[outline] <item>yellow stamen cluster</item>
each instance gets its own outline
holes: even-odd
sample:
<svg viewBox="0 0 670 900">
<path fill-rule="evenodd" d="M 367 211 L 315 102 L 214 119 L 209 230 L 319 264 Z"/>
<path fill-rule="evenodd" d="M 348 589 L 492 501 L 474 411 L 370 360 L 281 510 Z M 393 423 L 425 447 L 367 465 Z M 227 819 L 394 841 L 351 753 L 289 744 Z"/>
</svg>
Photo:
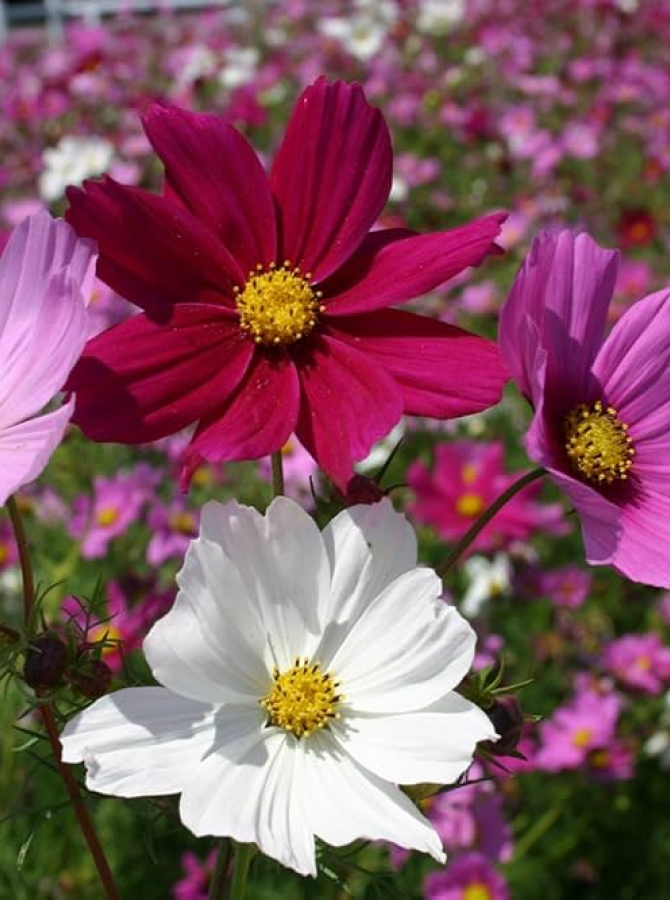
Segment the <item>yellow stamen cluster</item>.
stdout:
<svg viewBox="0 0 670 900">
<path fill-rule="evenodd" d="M 102 655 L 103 657 L 119 649 L 119 644 L 124 640 L 121 631 L 111 623 L 105 623 L 95 628 L 89 635 L 89 642 L 96 644 L 104 642 L 102 649 Z"/>
<path fill-rule="evenodd" d="M 487 886 L 480 882 L 472 883 L 466 886 L 463 893 L 463 900 L 493 900 L 493 895 Z"/>
<path fill-rule="evenodd" d="M 458 514 L 465 517 L 472 518 L 479 516 L 483 510 L 485 505 L 484 499 L 480 495 L 473 493 L 465 493 L 458 498 L 456 508 Z"/>
<path fill-rule="evenodd" d="M 319 662 L 311 663 L 307 660 L 296 659 L 295 664 L 289 669 L 281 673 L 276 668 L 273 673 L 273 685 L 267 696 L 260 701 L 268 713 L 270 723 L 291 732 L 299 738 L 307 736 L 324 727 L 334 718 L 338 717 L 337 708 L 342 698 L 337 692 L 338 684 L 329 674 L 322 672 Z"/>
<path fill-rule="evenodd" d="M 572 740 L 573 746 L 579 749 L 582 749 L 588 746 L 592 739 L 593 735 L 591 729 L 584 727 L 577 730 L 574 734 Z"/>
<path fill-rule="evenodd" d="M 195 523 L 193 515 L 191 513 L 184 511 L 180 511 L 172 514 L 169 518 L 169 526 L 174 531 L 183 534 L 192 534 L 195 530 Z"/>
<path fill-rule="evenodd" d="M 96 519 L 96 523 L 100 526 L 109 526 L 115 523 L 119 517 L 119 510 L 114 507 L 103 507 L 97 512 Z"/>
<path fill-rule="evenodd" d="M 288 259 L 280 268 L 272 263 L 266 271 L 259 264 L 256 271 L 250 273 L 243 289 L 235 288 L 237 306 L 240 316 L 240 327 L 249 334 L 256 343 L 274 346 L 294 343 L 309 334 L 317 322 L 317 314 L 326 310 L 320 302 L 322 295 L 321 291 L 313 291 L 310 285 L 311 273 L 302 274 L 298 267 L 292 267 Z"/>
<path fill-rule="evenodd" d="M 616 410 L 610 406 L 605 407 L 599 400 L 590 404 L 581 403 L 564 418 L 565 448 L 571 465 L 582 478 L 598 486 L 610 485 L 615 481 L 626 481 L 635 453 L 631 438 L 627 435 L 628 426 L 620 421 Z"/>
</svg>

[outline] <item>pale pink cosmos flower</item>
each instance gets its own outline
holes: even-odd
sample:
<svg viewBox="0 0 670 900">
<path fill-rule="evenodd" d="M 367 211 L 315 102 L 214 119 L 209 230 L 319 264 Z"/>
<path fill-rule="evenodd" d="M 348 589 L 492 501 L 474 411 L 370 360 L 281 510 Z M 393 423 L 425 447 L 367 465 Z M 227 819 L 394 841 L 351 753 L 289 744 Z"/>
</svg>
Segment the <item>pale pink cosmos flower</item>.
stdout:
<svg viewBox="0 0 670 900">
<path fill-rule="evenodd" d="M 670 680 L 670 648 L 663 646 L 660 636 L 654 632 L 644 634 L 627 634 L 609 643 L 605 649 L 601 661 L 604 668 L 616 676 L 620 683 L 630 688 L 638 690 L 650 695 L 659 695 Z"/>
<path fill-rule="evenodd" d="M 78 239 L 70 225 L 43 212 L 26 219 L 15 229 L 0 259 L 0 357 L 1 362 L 0 392 L 0 505 L 18 489 L 39 476 L 62 438 L 75 406 L 75 398 L 44 415 L 37 415 L 59 392 L 84 347 L 88 333 L 86 305 L 91 294 L 96 257 L 94 241 Z"/>
<path fill-rule="evenodd" d="M 634 304 L 605 338 L 605 325 L 617 275 L 618 253 L 601 248 L 586 234 L 574 234 L 568 231 L 542 233 L 536 240 L 516 279 L 501 316 L 500 349 L 522 393 L 530 400 L 535 412 L 525 443 L 529 457 L 546 469 L 566 493 L 580 517 L 587 561 L 595 565 L 611 564 L 630 579 L 662 587 L 670 587 L 670 557 L 661 550 L 670 540 L 670 468 L 667 461 L 670 445 L 670 289 L 654 293 Z"/>
</svg>

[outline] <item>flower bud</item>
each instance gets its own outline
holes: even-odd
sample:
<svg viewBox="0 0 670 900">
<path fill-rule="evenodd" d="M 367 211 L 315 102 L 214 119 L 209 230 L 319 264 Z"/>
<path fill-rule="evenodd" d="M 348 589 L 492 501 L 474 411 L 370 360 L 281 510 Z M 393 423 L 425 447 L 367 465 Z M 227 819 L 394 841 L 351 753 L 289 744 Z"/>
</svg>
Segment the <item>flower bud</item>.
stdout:
<svg viewBox="0 0 670 900">
<path fill-rule="evenodd" d="M 70 683 L 73 689 L 89 699 L 96 699 L 104 695 L 109 689 L 112 678 L 112 672 L 108 665 L 101 660 L 87 659 L 70 675 Z"/>
<path fill-rule="evenodd" d="M 53 690 L 61 685 L 68 662 L 68 652 L 67 645 L 58 635 L 45 633 L 36 636 L 31 642 L 26 653 L 23 673 L 24 679 L 28 685 L 38 692 Z"/>
<path fill-rule="evenodd" d="M 522 735 L 524 723 L 524 714 L 516 697 L 512 695 L 507 695 L 496 699 L 491 707 L 485 710 L 500 737 L 497 742 L 486 742 L 482 745 L 490 754 L 498 756 L 506 756 L 514 752 Z"/>
<path fill-rule="evenodd" d="M 379 502 L 384 498 L 385 494 L 378 484 L 372 479 L 356 473 L 348 482 L 346 492 L 344 499 L 347 506 L 362 504 L 370 505 Z"/>
</svg>

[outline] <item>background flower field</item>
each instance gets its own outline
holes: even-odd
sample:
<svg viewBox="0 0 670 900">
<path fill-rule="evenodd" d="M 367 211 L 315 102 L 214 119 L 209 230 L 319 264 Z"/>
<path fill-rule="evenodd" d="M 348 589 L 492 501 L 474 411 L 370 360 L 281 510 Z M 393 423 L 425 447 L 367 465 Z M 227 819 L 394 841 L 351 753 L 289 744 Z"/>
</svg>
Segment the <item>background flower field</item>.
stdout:
<svg viewBox="0 0 670 900">
<path fill-rule="evenodd" d="M 506 251 L 411 305 L 417 310 L 493 338 L 499 310 L 531 240 L 541 227 L 570 223 L 624 253 L 611 314 L 614 322 L 638 297 L 670 282 L 670 7 L 665 0 L 546 0 L 530 4 L 514 0 L 391 0 L 314 3 L 295 1 L 237 5 L 196 13 L 122 14 L 101 24 L 69 23 L 63 41 L 49 43 L 41 29 L 14 31 L 0 50 L 0 247 L 23 217 L 45 206 L 60 216 L 66 207 L 65 186 L 107 172 L 126 184 L 158 188 L 161 173 L 140 126 L 140 115 L 155 100 L 221 114 L 270 155 L 298 92 L 318 75 L 359 80 L 392 129 L 395 152 L 393 194 L 379 224 L 424 229 L 448 228 L 487 212 L 509 210 L 501 241 Z M 505 682 L 533 681 L 517 693 L 524 711 L 541 719 L 527 726 L 520 748 L 525 758 L 475 764 L 469 785 L 425 802 L 451 859 L 446 870 L 393 848 L 371 845 L 356 859 L 324 849 L 318 881 L 304 880 L 267 860 L 257 860 L 250 898 L 421 897 L 443 900 L 661 899 L 670 895 L 670 702 L 670 595 L 626 582 L 611 571 L 586 567 L 576 517 L 552 488 L 534 486 L 521 495 L 482 533 L 468 560 L 446 579 L 447 598 L 470 616 L 480 636 L 477 667 L 505 662 Z M 38 484 L 18 495 L 28 528 L 46 621 L 70 623 L 107 663 L 119 685 L 144 683 L 150 676 L 137 649 L 150 624 L 167 610 L 175 594 L 174 579 L 204 500 L 233 498 L 263 508 L 271 497 L 267 462 L 198 468 L 188 497 L 177 486 L 178 459 L 190 436 L 182 435 L 138 448 L 91 444 L 73 427 Z M 381 482 L 419 530 L 421 561 L 437 566 L 478 514 L 529 464 L 522 447 L 529 408 L 511 387 L 501 405 L 484 415 L 441 426 L 407 419 L 361 469 L 375 472 L 403 438 Z M 7 681 L 0 706 L 0 898 L 98 898 L 95 876 L 32 711 L 33 697 Z M 186 837 L 171 799 L 126 802 L 89 797 L 123 897 L 198 899 L 206 897 L 211 843 Z M 20 620 L 20 576 L 9 521 L 0 517 L 0 615 L 9 625 Z M 284 449 L 287 492 L 306 506 L 331 492 L 294 441 Z M 92 335 L 133 314 L 134 309 L 99 281 L 92 304 Z"/>
</svg>

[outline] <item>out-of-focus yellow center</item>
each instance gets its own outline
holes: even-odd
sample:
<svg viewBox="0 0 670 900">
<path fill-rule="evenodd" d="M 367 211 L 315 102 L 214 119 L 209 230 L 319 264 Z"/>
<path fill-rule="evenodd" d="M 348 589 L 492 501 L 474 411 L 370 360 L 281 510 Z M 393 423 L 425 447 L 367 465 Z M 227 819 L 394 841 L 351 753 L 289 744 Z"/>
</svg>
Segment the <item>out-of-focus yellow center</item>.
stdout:
<svg viewBox="0 0 670 900">
<path fill-rule="evenodd" d="M 473 518 L 479 515 L 483 511 L 485 504 L 484 500 L 480 495 L 473 493 L 465 493 L 459 497 L 456 505 L 456 509 L 459 515 L 466 517 Z"/>
<path fill-rule="evenodd" d="M 652 666 L 652 660 L 649 655 L 643 654 L 637 658 L 635 665 L 638 670 L 643 672 L 651 670 Z"/>
<path fill-rule="evenodd" d="M 604 769 L 609 767 L 611 763 L 611 757 L 609 752 L 605 749 L 601 749 L 593 752 L 589 757 L 589 761 L 592 766 L 597 769 Z"/>
<path fill-rule="evenodd" d="M 591 740 L 593 735 L 591 729 L 586 728 L 582 728 L 577 730 L 573 736 L 573 746 L 580 749 L 587 747 Z"/>
<path fill-rule="evenodd" d="M 119 649 L 119 644 L 123 639 L 122 632 L 112 624 L 105 623 L 95 628 L 90 634 L 89 639 L 91 643 L 98 643 L 104 641 L 105 643 L 102 649 L 102 653 L 103 657 Z"/>
<path fill-rule="evenodd" d="M 463 894 L 463 900 L 493 900 L 493 895 L 487 886 L 482 883 L 474 883 L 465 887 Z"/>
<path fill-rule="evenodd" d="M 609 485 L 616 481 L 626 481 L 635 453 L 631 438 L 627 435 L 628 426 L 619 419 L 616 411 L 612 406 L 604 407 L 600 400 L 590 404 L 581 403 L 565 417 L 564 423 L 565 435 L 565 448 L 572 467 L 581 478 L 598 486 Z"/>
<path fill-rule="evenodd" d="M 281 673 L 276 668 L 273 673 L 273 685 L 266 697 L 261 700 L 261 704 L 268 712 L 270 723 L 291 732 L 299 738 L 309 735 L 327 725 L 331 719 L 338 717 L 337 709 L 342 698 L 337 692 L 338 684 L 330 675 L 321 671 L 320 663 L 297 659 L 292 667 Z"/>
<path fill-rule="evenodd" d="M 115 523 L 119 517 L 119 510 L 114 507 L 103 507 L 96 513 L 96 523 L 101 526 L 109 526 Z"/>
<path fill-rule="evenodd" d="M 312 290 L 310 283 L 311 273 L 302 274 L 299 268 L 291 266 L 290 261 L 285 261 L 281 268 L 272 263 L 268 270 L 258 267 L 256 272 L 251 272 L 243 289 L 235 288 L 237 306 L 240 316 L 240 326 L 256 343 L 273 346 L 292 344 L 309 334 L 316 324 L 318 313 L 326 309 L 320 304 L 321 292 Z"/>
<path fill-rule="evenodd" d="M 191 513 L 184 511 L 173 513 L 169 518 L 169 525 L 172 530 L 184 534 L 192 534 L 195 530 L 195 523 L 193 515 Z"/>
<path fill-rule="evenodd" d="M 9 556 L 9 550 L 6 544 L 0 542 L 0 565 L 4 564 L 7 560 Z"/>
</svg>

